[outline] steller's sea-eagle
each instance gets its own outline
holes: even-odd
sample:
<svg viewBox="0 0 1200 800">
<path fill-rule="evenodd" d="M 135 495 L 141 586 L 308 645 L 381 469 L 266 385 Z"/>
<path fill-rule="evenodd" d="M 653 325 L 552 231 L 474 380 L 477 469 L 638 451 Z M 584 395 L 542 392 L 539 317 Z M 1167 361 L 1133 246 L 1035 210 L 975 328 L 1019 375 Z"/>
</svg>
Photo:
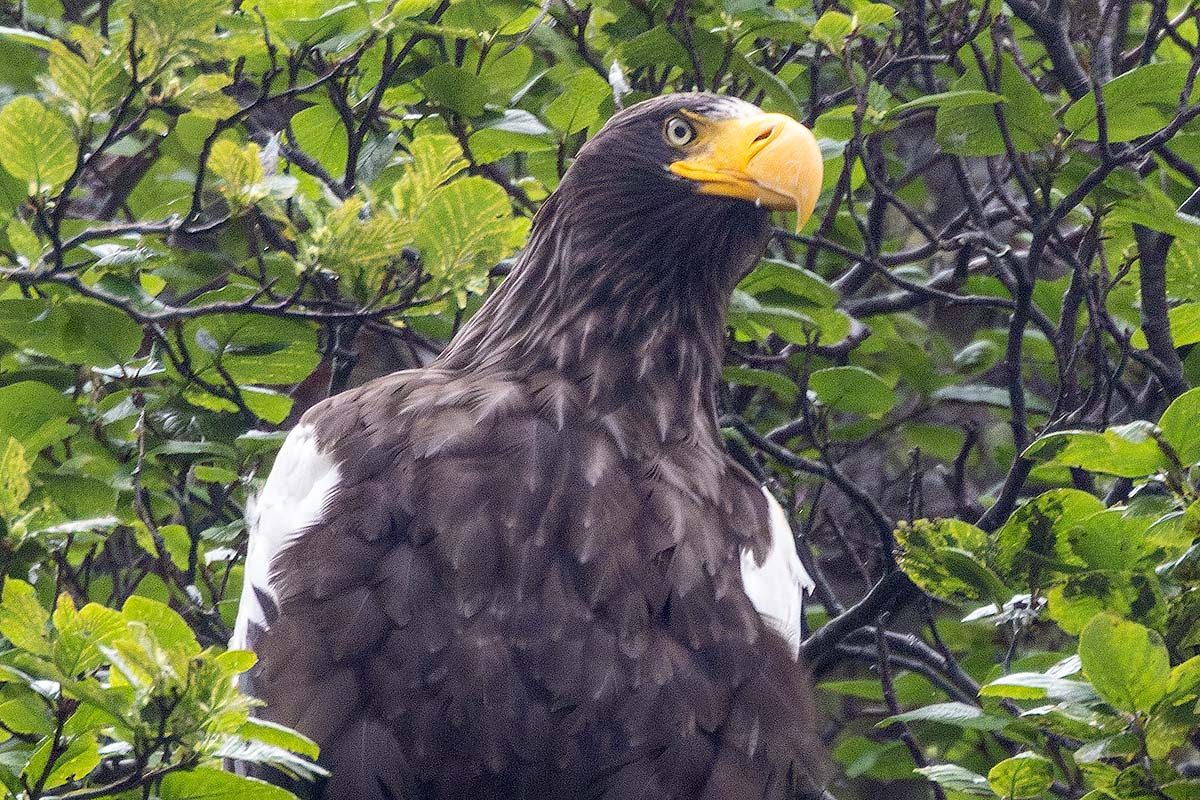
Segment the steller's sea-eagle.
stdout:
<svg viewBox="0 0 1200 800">
<path fill-rule="evenodd" d="M 797 660 L 802 597 L 809 584 L 783 510 L 762 485 L 726 454 L 715 418 L 715 390 L 721 371 L 727 302 L 735 283 L 762 257 L 772 208 L 811 215 L 822 182 L 821 152 L 807 127 L 734 98 L 695 92 L 658 97 L 619 112 L 586 144 L 534 220 L 530 240 L 510 275 L 430 366 L 389 375 L 319 403 L 291 431 L 249 516 L 250 533 L 243 594 L 232 645 L 258 653 L 245 687 L 264 702 L 259 714 L 314 738 L 332 777 L 297 792 L 331 800 L 636 800 L 797 798 L 814 789 L 822 760 L 808 678 Z"/>
</svg>

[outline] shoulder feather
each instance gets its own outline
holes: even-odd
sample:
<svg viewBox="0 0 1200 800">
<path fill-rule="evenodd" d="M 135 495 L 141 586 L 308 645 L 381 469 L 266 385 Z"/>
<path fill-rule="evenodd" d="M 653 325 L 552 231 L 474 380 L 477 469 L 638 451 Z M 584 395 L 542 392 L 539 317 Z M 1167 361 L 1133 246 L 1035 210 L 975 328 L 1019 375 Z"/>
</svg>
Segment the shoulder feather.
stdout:
<svg viewBox="0 0 1200 800">
<path fill-rule="evenodd" d="M 770 548 L 761 560 L 756 559 L 753 550 L 747 546 L 741 552 L 741 574 L 745 590 L 755 608 L 770 626 L 786 639 L 794 657 L 798 657 L 801 638 L 803 595 L 816 586 L 799 559 L 792 531 L 782 507 L 764 486 L 763 492 L 768 505 L 770 529 Z"/>
<path fill-rule="evenodd" d="M 276 599 L 270 583 L 271 566 L 276 556 L 319 520 L 326 506 L 338 487 L 340 469 L 331 456 L 321 449 L 314 427 L 303 423 L 289 433 L 261 492 L 248 503 L 247 518 L 249 533 L 242 592 L 234 633 L 230 644 L 231 650 L 249 647 L 248 634 L 252 624 L 264 629 L 268 623 L 262 598 Z"/>
</svg>

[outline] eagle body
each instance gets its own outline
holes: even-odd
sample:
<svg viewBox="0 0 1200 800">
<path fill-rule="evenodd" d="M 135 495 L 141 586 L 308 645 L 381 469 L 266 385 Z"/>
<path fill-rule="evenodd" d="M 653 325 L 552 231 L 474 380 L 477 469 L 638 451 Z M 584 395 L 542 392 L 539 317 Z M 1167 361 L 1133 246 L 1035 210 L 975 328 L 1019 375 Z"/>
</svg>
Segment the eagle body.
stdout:
<svg viewBox="0 0 1200 800">
<path fill-rule="evenodd" d="M 587 145 L 535 221 L 530 242 L 514 271 L 431 367 L 393 374 L 324 401 L 309 411 L 289 436 L 250 515 L 251 532 L 243 597 L 233 644 L 259 654 L 245 687 L 264 702 L 261 715 L 316 739 L 330 776 L 323 784 L 292 789 L 329 800 L 547 799 L 795 798 L 813 789 L 820 769 L 810 690 L 797 656 L 804 575 L 782 509 L 722 448 L 712 399 L 721 364 L 724 306 L 735 282 L 759 258 L 768 230 L 767 211 L 744 199 L 703 195 L 664 167 L 675 151 L 663 146 L 662 123 L 682 111 L 717 120 L 753 118 L 754 106 L 710 95 L 677 95 L 641 104 L 619 115 Z"/>
</svg>

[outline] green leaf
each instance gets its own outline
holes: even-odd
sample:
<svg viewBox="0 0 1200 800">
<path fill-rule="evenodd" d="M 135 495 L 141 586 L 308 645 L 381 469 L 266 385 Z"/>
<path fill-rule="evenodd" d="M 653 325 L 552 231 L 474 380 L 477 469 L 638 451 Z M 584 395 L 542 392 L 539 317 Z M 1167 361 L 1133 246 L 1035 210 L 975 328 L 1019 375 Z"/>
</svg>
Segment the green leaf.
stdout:
<svg viewBox="0 0 1200 800">
<path fill-rule="evenodd" d="M 1176 398 L 1164 412 L 1159 422 L 1163 438 L 1171 447 L 1184 465 L 1190 465 L 1200 462 L 1200 387 L 1188 391 Z"/>
<path fill-rule="evenodd" d="M 67 742 L 65 748 L 58 752 L 53 750 L 55 743 L 53 737 L 46 737 L 34 752 L 22 773 L 23 777 L 31 783 L 37 781 L 42 777 L 48 760 L 54 751 L 56 756 L 51 769 L 45 776 L 44 786 L 48 789 L 62 785 L 74 780 L 83 778 L 97 766 L 100 760 L 99 745 L 95 732 L 90 732 L 70 738 Z"/>
<path fill-rule="evenodd" d="M 290 413 L 294 403 L 293 399 L 285 394 L 267 388 L 255 386 L 241 386 L 241 392 L 242 398 L 247 407 L 259 418 L 273 424 L 280 424 L 287 418 Z"/>
<path fill-rule="evenodd" d="M 1106 226 L 1111 228 L 1122 223 L 1140 224 L 1176 237 L 1177 246 L 1171 248 L 1172 252 L 1200 243 L 1200 218 L 1178 211 L 1176 202 L 1158 187 L 1148 183 L 1133 184 L 1131 192 L 1121 191 L 1112 209 L 1105 217 Z M 1146 347 L 1144 334 L 1139 330 L 1134 330 L 1135 346 Z M 1168 280 L 1173 289 L 1178 286 L 1178 277 L 1169 275 Z M 1113 178 L 1122 173 L 1115 173 L 1106 186 L 1110 186 Z"/>
<path fill-rule="evenodd" d="M 830 343 L 841 341 L 848 335 L 850 328 L 850 319 L 839 310 L 791 302 L 786 305 L 765 304 L 743 290 L 735 289 L 730 300 L 729 309 L 729 322 L 743 338 L 763 341 L 772 333 L 793 344 L 806 345 L 818 339 L 823 342 Z M 775 294 L 767 291 L 768 296 Z"/>
<path fill-rule="evenodd" d="M 341 117 L 333 107 L 331 103 L 321 102 L 294 115 L 291 122 L 297 145 L 308 155 L 317 159 L 329 174 L 337 179 L 345 174 L 348 151 L 348 141 L 346 129 Z"/>
<path fill-rule="evenodd" d="M 66 436 L 70 431 L 66 424 L 67 419 L 75 412 L 75 404 L 60 392 L 43 383 L 32 381 L 20 381 L 0 388 L 0 437 L 12 437 L 21 442 L 27 453 L 35 453 L 50 443 Z"/>
<path fill-rule="evenodd" d="M 189 557 L 192 541 L 186 527 L 178 524 L 159 525 L 158 532 L 160 537 L 171 561 L 181 570 L 187 570 Z M 135 538 L 139 546 L 148 553 L 157 558 L 161 555 L 152 534 L 145 525 L 140 523 L 134 526 Z M 198 465 L 194 470 L 201 470 Z"/>
<path fill-rule="evenodd" d="M 1001 387 L 976 384 L 953 384 L 936 389 L 930 396 L 934 399 L 946 402 L 956 402 L 974 405 L 984 405 L 1007 409 L 1012 405 L 1008 389 Z M 1050 408 L 1038 397 L 1026 393 L 1025 400 L 1026 408 L 1031 411 L 1043 413 L 1049 412 Z"/>
<path fill-rule="evenodd" d="M 813 27 L 811 37 L 815 40 L 825 45 L 833 53 L 840 53 L 844 47 L 846 38 L 853 32 L 854 22 L 850 16 L 837 11 L 830 10 L 824 12 Z"/>
<path fill-rule="evenodd" d="M 530 47 L 522 45 L 506 47 L 502 50 L 494 49 L 484 57 L 484 63 L 480 74 L 485 76 L 490 95 L 500 103 L 506 103 L 511 100 L 513 94 L 519 91 L 529 78 L 531 69 L 534 63 L 534 52 Z M 506 113 L 517 109 L 509 109 Z"/>
<path fill-rule="evenodd" d="M 175 98 L 175 102 L 188 108 L 190 112 L 199 118 L 216 120 L 233 116 L 238 112 L 239 106 L 236 100 L 224 92 L 232 83 L 232 77 L 225 74 L 209 73 L 196 76 L 185 86 Z"/>
<path fill-rule="evenodd" d="M 16 438 L 9 436 L 5 445 L 0 450 L 0 521 L 12 519 L 18 512 L 30 493 L 31 487 L 29 476 L 30 468 L 25 449 Z"/>
<path fill-rule="evenodd" d="M 1200 301 L 1200 245 L 1177 239 L 1168 252 L 1166 267 L 1167 276 L 1167 293 L 1169 297 L 1184 300 Z M 1200 145 L 1200 133 L 1194 136 Z"/>
<path fill-rule="evenodd" d="M 1044 574 L 1057 572 L 1064 566 L 1070 564 L 1069 549 L 1060 544 L 1070 527 L 1093 514 L 1104 510 L 1103 502 L 1088 493 L 1073 489 L 1056 489 L 1042 494 L 1018 508 L 993 536 L 995 569 L 1011 584 L 1020 586 L 1039 585 Z"/>
<path fill-rule="evenodd" d="M 969 795 L 994 797 L 995 793 L 991 790 L 987 778 L 958 765 L 950 764 L 936 765 L 915 769 L 914 772 L 923 775 L 930 781 L 938 784 L 951 791 Z"/>
<path fill-rule="evenodd" d="M 880 25 L 889 21 L 895 17 L 897 12 L 894 8 L 887 4 L 870 2 L 852 6 L 854 11 L 853 20 L 855 29 L 872 25 Z"/>
<path fill-rule="evenodd" d="M 82 300 L 73 300 L 59 305 L 58 309 L 66 314 L 61 334 L 63 346 L 59 351 L 63 356 L 61 360 L 71 363 L 83 363 L 100 367 L 106 367 L 123 364 L 132 359 L 142 345 L 144 334 L 140 325 L 126 315 L 111 307 L 97 302 Z"/>
<path fill-rule="evenodd" d="M 778 291 L 811 304 L 826 307 L 833 307 L 840 299 L 839 293 L 822 277 L 798 264 L 774 259 L 763 259 L 755 269 L 738 284 L 738 289 L 771 304 L 774 291 Z"/>
<path fill-rule="evenodd" d="M 14 216 L 9 222 L 5 230 L 9 243 L 17 255 L 23 257 L 29 265 L 36 264 L 43 250 L 40 240 L 28 223 L 18 217 Z"/>
<path fill-rule="evenodd" d="M 226 443 L 211 441 L 199 441 L 169 440 L 147 452 L 147 457 L 176 456 L 192 457 L 199 456 L 213 456 L 237 461 L 238 457 L 237 451 Z"/>
<path fill-rule="evenodd" d="M 996 731 L 1004 729 L 1009 723 L 1007 719 L 989 714 L 979 707 L 959 702 L 947 702 L 922 707 L 888 717 L 876 724 L 876 728 L 885 728 L 894 723 L 920 721 L 933 722 L 971 730 Z"/>
<path fill-rule="evenodd" d="M 193 474 L 197 481 L 219 484 L 232 484 L 241 479 L 237 472 L 221 467 L 206 465 L 195 465 L 193 469 Z M 186 560 L 182 568 L 186 569 Z M 176 558 L 173 553 L 172 558 Z"/>
<path fill-rule="evenodd" d="M 1175 705 L 1180 705 L 1192 702 L 1200 695 L 1200 656 L 1196 656 L 1172 668 L 1167 687 L 1168 701 Z"/>
<path fill-rule="evenodd" d="M 820 139 L 827 139 L 839 142 L 848 142 L 854 134 L 854 116 L 856 112 L 856 105 L 848 104 L 835 107 L 821 114 L 813 123 L 813 132 Z M 839 176 L 831 173 L 845 162 L 843 156 L 836 154 L 834 160 L 826 160 L 826 168 L 822 188 L 823 192 L 831 188 Z M 864 120 L 863 129 L 869 131 L 868 120 Z M 857 168 L 861 165 L 856 163 L 853 167 Z"/>
<path fill-rule="evenodd" d="M 54 726 L 53 718 L 44 698 L 26 689 L 15 690 L 10 689 L 5 695 L 6 699 L 0 702 L 0 719 L 8 729 L 21 733 L 47 736 L 52 733 Z"/>
<path fill-rule="evenodd" d="M 799 389 L 796 383 L 789 378 L 776 372 L 766 370 L 743 367 L 730 366 L 723 369 L 723 376 L 725 381 L 732 384 L 765 388 L 769 389 L 783 402 L 789 405 L 795 401 L 798 395 Z"/>
<path fill-rule="evenodd" d="M 1146 576 L 1132 575 L 1128 571 L 1115 572 L 1094 571 L 1085 573 L 1067 576 L 1066 580 L 1049 588 L 1046 594 L 1048 603 L 1047 615 L 1069 634 L 1078 635 L 1087 624 L 1098 614 L 1107 611 L 1128 616 L 1138 601 L 1140 593 L 1135 581 L 1143 587 L 1146 583 Z"/>
<path fill-rule="evenodd" d="M 992 790 L 1002 797 L 1014 799 L 1037 797 L 1049 789 L 1053 781 L 1053 767 L 1048 759 L 1031 752 L 1026 752 L 999 762 L 989 771 L 987 780 Z"/>
<path fill-rule="evenodd" d="M 461 0 L 453 4 L 443 19 L 445 24 L 474 32 L 491 34 L 495 33 L 516 34 L 526 30 L 538 12 L 538 7 L 516 0 Z M 465 31 L 454 31 L 454 35 L 463 36 Z"/>
<path fill-rule="evenodd" d="M 923 96 L 914 100 L 900 104 L 889 109 L 883 115 L 884 119 L 895 118 L 909 111 L 926 108 L 943 108 L 947 109 L 981 105 L 991 105 L 1007 102 L 1004 96 L 993 92 L 976 89 L 962 89 Z"/>
<path fill-rule="evenodd" d="M 294 752 L 315 760 L 319 754 L 319 748 L 315 742 L 303 735 L 291 729 L 265 719 L 248 719 L 237 731 L 238 736 L 276 746 Z"/>
<path fill-rule="evenodd" d="M 796 118 L 803 118 L 803 110 L 798 99 L 790 86 L 776 74 L 746 58 L 739 53 L 734 53 L 731 63 L 731 72 L 749 77 L 755 87 L 763 91 L 763 99 L 760 104 L 766 110 L 782 112 Z"/>
<path fill-rule="evenodd" d="M 958 548 L 948 547 L 939 550 L 937 556 L 949 576 L 963 584 L 976 587 L 982 593 L 982 597 L 992 599 L 998 608 L 1002 608 L 1006 597 L 1010 594 L 1010 590 L 998 576 L 972 553 Z"/>
<path fill-rule="evenodd" d="M 920 520 L 900 524 L 894 533 L 901 550 L 900 565 L 913 581 L 924 590 L 936 596 L 954 601 L 988 599 L 1001 608 L 1011 593 L 983 562 L 983 555 L 988 550 L 987 534 L 975 526 L 957 519 L 941 519 L 936 521 Z"/>
<path fill-rule="evenodd" d="M 32 97 L 20 96 L 8 103 L 0 112 L 0 163 L 14 177 L 27 183 L 30 196 L 53 191 L 63 184 L 73 173 L 76 166 L 77 148 L 69 125 L 60 115 L 48 109 Z"/>
<path fill-rule="evenodd" d="M 569 135 L 588 128 L 595 124 L 601 117 L 602 105 L 611 98 L 611 87 L 590 68 L 584 68 L 579 70 L 565 83 L 562 92 L 557 94 L 544 111 L 543 116 L 552 126 L 564 135 Z"/>
<path fill-rule="evenodd" d="M 22 28 L 17 28 L 5 26 L 0 26 L 0 39 L 18 42 L 45 50 L 49 49 L 56 40 L 49 36 Z"/>
<path fill-rule="evenodd" d="M 1023 457 L 1123 477 L 1141 477 L 1169 469 L 1171 465 L 1152 436 L 1155 427 L 1150 423 L 1139 421 L 1108 429 L 1103 433 L 1083 431 L 1061 431 L 1041 437 L 1024 450 Z"/>
<path fill-rule="evenodd" d="M 1117 709 L 1129 712 L 1148 712 L 1166 693 L 1171 670 L 1167 650 L 1161 636 L 1155 631 L 1106 613 L 1098 615 L 1082 630 L 1079 642 L 1079 654 L 1085 675 L 1103 699 Z"/>
<path fill-rule="evenodd" d="M 915 766 L 910 755 L 900 741 L 874 742 L 862 736 L 849 736 L 841 738 L 833 752 L 834 759 L 843 766 L 846 777 L 851 778 L 864 777 L 887 782 L 909 779 Z"/>
<path fill-rule="evenodd" d="M 401 178 L 393 187 L 392 193 L 393 201 L 401 217 L 407 219 L 415 217 L 431 195 L 440 187 L 469 165 L 464 158 L 462 149 L 455 137 L 444 134 L 433 134 L 418 137 L 409 145 L 410 161 Z"/>
<path fill-rule="evenodd" d="M 1159 787 L 1162 793 L 1170 800 L 1200 800 L 1200 780 L 1182 780 L 1165 783 Z M 1086 797 L 1082 800 L 1089 800 Z"/>
<path fill-rule="evenodd" d="M 1140 748 L 1137 737 L 1130 733 L 1121 733 L 1091 741 L 1076 750 L 1073 756 L 1073 760 L 1080 764 L 1090 764 L 1099 763 L 1101 759 L 1133 756 Z M 1103 795 L 1107 798 L 1112 795 Z"/>
<path fill-rule="evenodd" d="M 283 789 L 253 778 L 243 777 L 217 769 L 201 767 L 191 771 L 171 773 L 162 779 L 159 792 L 160 800 L 295 800 L 294 795 Z"/>
<path fill-rule="evenodd" d="M 212 754 L 214 757 L 243 763 L 268 766 L 298 780 L 309 782 L 329 775 L 328 771 L 311 760 L 278 746 L 236 736 L 226 736 Z"/>
<path fill-rule="evenodd" d="M 555 146 L 554 133 L 531 113 L 520 109 L 507 109 L 497 120 L 480 123 L 476 131 L 469 138 L 469 146 L 478 163 L 485 164 L 516 152 L 531 153 L 553 150 Z"/>
<path fill-rule="evenodd" d="M 1146 750 L 1151 759 L 1165 759 L 1173 752 L 1187 743 L 1190 735 L 1197 726 L 1197 716 L 1194 710 L 1195 704 L 1194 696 L 1189 705 L 1161 703 L 1147 721 L 1145 726 Z"/>
<path fill-rule="evenodd" d="M 0 337 L 20 348 L 45 355 L 68 364 L 81 364 L 104 367 L 127 363 L 141 347 L 144 332 L 136 322 L 115 308 L 91 300 L 73 299 L 55 303 L 44 300 L 23 299 L 0 300 Z"/>
<path fill-rule="evenodd" d="M 99 667 L 104 659 L 99 647 L 112 645 L 116 640 L 126 635 L 128 630 L 125 618 L 117 611 L 91 602 L 77 612 L 69 594 L 63 593 L 59 598 L 52 618 L 57 634 L 54 644 L 53 657 L 56 665 L 65 676 L 81 675 Z"/>
<path fill-rule="evenodd" d="M 939 108 L 936 120 L 936 140 L 949 153 L 974 156 L 999 155 L 1006 153 L 1004 140 L 996 118 L 997 111 L 1004 115 L 1015 149 L 1019 152 L 1029 152 L 1045 146 L 1058 134 L 1058 126 L 1049 103 L 1008 56 L 1004 55 L 1001 60 L 999 89 L 1006 101 L 1003 105 L 976 105 Z M 976 90 L 983 91 L 988 88 L 977 67 L 972 65 L 966 74 L 951 86 L 952 91 Z"/>
<path fill-rule="evenodd" d="M 293 47 L 303 43 L 313 45 L 328 41 L 345 32 L 363 28 L 368 24 L 363 7 L 356 3 L 330 3 L 323 0 L 261 0 L 260 6 L 271 32 Z"/>
<path fill-rule="evenodd" d="M 482 114 L 487 96 L 487 89 L 481 78 L 468 71 L 450 64 L 439 64 L 425 73 L 420 80 L 421 85 L 428 97 L 444 106 L 468 117 L 474 117 Z"/>
<path fill-rule="evenodd" d="M 326 215 L 324 225 L 317 228 L 312 235 L 314 253 L 310 256 L 320 268 L 336 272 L 359 300 L 364 303 L 377 294 L 386 271 L 399 263 L 403 247 L 411 243 L 413 234 L 412 227 L 407 221 L 383 210 L 368 215 L 365 203 L 361 197 L 351 197 Z"/>
<path fill-rule="evenodd" d="M 68 49 L 63 43 L 56 40 L 51 44 L 48 62 L 48 74 L 55 90 L 70 101 L 74 108 L 73 115 L 77 122 L 82 122 L 97 112 L 103 112 L 118 104 L 126 82 L 119 55 L 105 54 L 101 42 L 85 40 L 82 48 L 87 58 L 80 56 Z"/>
<path fill-rule="evenodd" d="M 0 631 L 14 646 L 35 654 L 45 656 L 50 655 L 50 646 L 46 629 L 50 616 L 38 600 L 33 586 L 22 580 L 10 578 L 3 584 L 3 598 L 0 604 Z"/>
<path fill-rule="evenodd" d="M 243 211 L 255 203 L 265 199 L 270 195 L 270 191 L 260 159 L 260 148 L 256 143 L 250 143 L 243 147 L 228 139 L 220 139 L 213 145 L 207 164 L 208 168 L 219 180 L 219 189 L 237 211 Z"/>
<path fill-rule="evenodd" d="M 1003 356 L 1005 350 L 996 342 L 985 339 L 978 339 L 960 349 L 953 357 L 953 362 L 956 369 L 967 374 L 976 374 L 985 372 L 995 365 Z M 1007 390 L 1004 390 L 1004 401 L 999 407 L 1008 407 L 1010 400 Z M 940 396 L 935 392 L 938 399 L 961 399 L 953 396 L 946 398 L 944 394 Z"/>
<path fill-rule="evenodd" d="M 837 411 L 861 413 L 873 416 L 880 416 L 892 408 L 896 401 L 896 393 L 886 382 L 873 372 L 858 366 L 845 366 L 828 368 L 815 371 L 809 376 L 809 387 L 823 404 Z"/>
<path fill-rule="evenodd" d="M 1110 80 L 1100 88 L 1104 103 L 1107 133 L 1109 142 L 1125 142 L 1154 132 L 1168 124 L 1175 114 L 1188 74 L 1188 65 L 1184 63 L 1153 63 L 1137 67 Z M 1098 111 L 1094 92 L 1088 92 L 1067 110 L 1063 118 L 1064 126 L 1080 138 L 1091 141 L 1099 140 Z M 1194 103 L 1200 95 L 1200 89 L 1193 91 L 1190 101 Z"/>
<path fill-rule="evenodd" d="M 1173 345 L 1178 348 L 1200 342 L 1200 302 L 1190 302 L 1171 308 L 1168 312 L 1168 319 Z M 1149 345 L 1143 330 L 1139 328 L 1134 331 L 1130 341 L 1131 345 L 1140 349 L 1147 349 Z"/>
<path fill-rule="evenodd" d="M 1120 509 L 1106 509 L 1081 520 L 1068 531 L 1066 539 L 1072 553 L 1080 558 L 1090 568 L 1100 570 L 1127 570 L 1133 567 L 1144 554 L 1145 535 L 1150 522 L 1147 518 L 1126 517 Z"/>
<path fill-rule="evenodd" d="M 1200 534 L 1200 499 L 1183 510 L 1168 512 L 1153 522 L 1147 530 L 1147 541 L 1152 547 L 1163 547 L 1167 553 L 1182 554 Z"/>
<path fill-rule="evenodd" d="M 198 655 L 201 650 L 194 633 L 182 617 L 166 605 L 151 598 L 135 595 L 127 599 L 121 611 L 128 620 L 144 623 L 158 644 L 165 649 L 186 658 L 192 658 Z"/>
<path fill-rule="evenodd" d="M 223 382 L 215 367 L 218 363 L 235 382 L 280 385 L 297 383 L 307 378 L 319 363 L 315 331 L 305 322 L 252 314 L 212 315 L 189 321 L 184 325 L 185 338 L 193 345 L 193 368 L 200 376 L 217 383 Z"/>
<path fill-rule="evenodd" d="M 224 675 L 233 676 L 249 670 L 257 662 L 257 658 L 253 652 L 244 650 L 229 650 L 217 656 L 215 662 Z"/>
<path fill-rule="evenodd" d="M 240 386 L 241 402 L 259 419 L 276 425 L 286 419 L 292 409 L 293 399 L 279 392 L 259 386 Z M 186 389 L 183 394 L 187 402 L 212 411 L 228 411 L 232 413 L 238 409 L 238 405 L 229 399 L 214 395 L 202 390 Z"/>
<path fill-rule="evenodd" d="M 109 679 L 111 686 L 131 689 L 137 703 L 143 702 L 153 692 L 156 682 L 167 683 L 170 679 L 178 677 L 178 673 L 173 673 L 171 660 L 151 652 L 152 642 L 147 640 L 148 632 L 144 630 L 137 630 L 131 627 L 129 636 L 119 638 L 111 643 L 97 644 L 97 648 L 111 665 Z"/>
<path fill-rule="evenodd" d="M 1094 702 L 1097 698 L 1095 690 L 1088 683 L 1059 678 L 1047 674 L 1032 672 L 1017 672 L 998 678 L 980 688 L 980 695 L 1018 699 L 1048 699 L 1071 703 L 1083 703 Z"/>
</svg>

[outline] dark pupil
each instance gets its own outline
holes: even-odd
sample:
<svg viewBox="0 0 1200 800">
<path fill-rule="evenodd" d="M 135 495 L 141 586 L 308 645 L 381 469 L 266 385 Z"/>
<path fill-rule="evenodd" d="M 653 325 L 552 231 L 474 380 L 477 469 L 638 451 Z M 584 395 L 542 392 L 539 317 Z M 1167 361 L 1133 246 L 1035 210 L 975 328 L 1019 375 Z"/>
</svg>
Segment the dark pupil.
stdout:
<svg viewBox="0 0 1200 800">
<path fill-rule="evenodd" d="M 686 137 L 687 131 L 685 127 L 681 124 L 676 124 L 673 129 L 673 136 L 678 139 L 682 139 Z"/>
</svg>

